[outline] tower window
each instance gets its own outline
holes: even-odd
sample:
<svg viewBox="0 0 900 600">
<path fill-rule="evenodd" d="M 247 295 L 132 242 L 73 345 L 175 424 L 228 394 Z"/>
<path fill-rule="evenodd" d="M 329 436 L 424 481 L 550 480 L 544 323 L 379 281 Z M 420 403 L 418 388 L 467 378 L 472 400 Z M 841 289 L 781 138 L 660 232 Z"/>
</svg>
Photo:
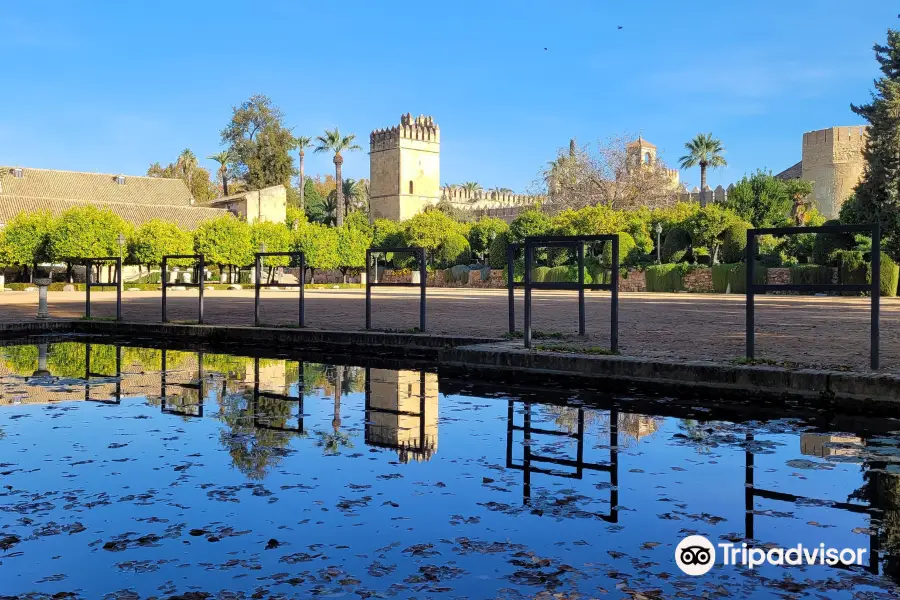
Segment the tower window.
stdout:
<svg viewBox="0 0 900 600">
<path fill-rule="evenodd" d="M 414 187 L 413 182 L 411 179 L 409 182 L 409 194 L 413 194 Z"/>
<path fill-rule="evenodd" d="M 644 156 L 644 163 L 647 164 L 651 164 L 652 160 L 652 156 L 651 156 L 650 152 L 646 152 Z"/>
</svg>

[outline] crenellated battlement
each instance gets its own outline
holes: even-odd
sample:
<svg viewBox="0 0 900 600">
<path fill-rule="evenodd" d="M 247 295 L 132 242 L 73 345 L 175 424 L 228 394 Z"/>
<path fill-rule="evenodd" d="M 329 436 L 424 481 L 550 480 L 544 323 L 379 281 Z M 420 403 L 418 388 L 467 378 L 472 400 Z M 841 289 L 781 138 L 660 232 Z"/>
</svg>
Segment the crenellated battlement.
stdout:
<svg viewBox="0 0 900 600">
<path fill-rule="evenodd" d="M 432 117 L 424 115 L 414 117 L 409 113 L 400 116 L 400 124 L 390 128 L 376 129 L 370 135 L 370 150 L 376 151 L 400 147 L 401 139 L 436 143 L 440 143 L 440 129 L 434 122 Z"/>
<path fill-rule="evenodd" d="M 517 194 L 509 192 L 490 191 L 480 190 L 470 191 L 464 188 L 442 188 L 442 199 L 466 208 L 495 208 L 513 206 L 528 206 L 545 203 L 549 197 L 542 195 L 535 195 Z"/>
<path fill-rule="evenodd" d="M 816 146 L 832 146 L 836 145 L 857 147 L 864 147 L 868 136 L 867 126 L 842 126 L 807 132 L 803 134 L 803 145 L 804 149 L 810 149 Z"/>
</svg>

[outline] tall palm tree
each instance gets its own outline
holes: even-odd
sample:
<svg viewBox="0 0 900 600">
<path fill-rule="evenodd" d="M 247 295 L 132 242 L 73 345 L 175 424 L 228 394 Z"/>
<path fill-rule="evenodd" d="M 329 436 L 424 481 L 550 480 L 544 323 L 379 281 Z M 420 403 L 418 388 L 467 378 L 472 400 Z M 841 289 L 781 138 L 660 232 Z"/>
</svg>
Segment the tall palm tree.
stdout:
<svg viewBox="0 0 900 600">
<path fill-rule="evenodd" d="M 476 192 L 483 189 L 479 183 L 473 181 L 469 181 L 463 183 L 461 187 L 466 191 L 467 197 L 474 198 Z"/>
<path fill-rule="evenodd" d="M 312 138 L 304 136 L 295 137 L 295 145 L 299 152 L 299 180 L 300 184 L 299 195 L 299 208 L 302 213 L 305 209 L 305 182 L 304 169 L 305 149 L 311 147 L 312 147 Z"/>
<path fill-rule="evenodd" d="M 713 137 L 711 133 L 703 134 L 701 133 L 684 145 L 689 153 L 679 159 L 681 168 L 687 169 L 699 165 L 701 170 L 701 183 L 700 188 L 702 194 L 706 189 L 706 176 L 707 168 L 715 168 L 727 166 L 727 162 L 723 156 L 725 149 L 720 140 Z"/>
<path fill-rule="evenodd" d="M 330 151 L 334 153 L 335 175 L 337 195 L 337 206 L 336 225 L 340 228 L 343 224 L 343 209 L 344 207 L 342 177 L 342 168 L 343 158 L 340 152 L 347 151 L 361 150 L 360 146 L 354 143 L 355 138 L 355 134 L 351 134 L 342 137 L 337 126 L 332 130 L 326 130 L 323 136 L 318 136 L 316 139 L 318 144 L 313 151 L 317 153 Z"/>
<path fill-rule="evenodd" d="M 207 159 L 217 161 L 220 165 L 218 171 L 219 175 L 222 180 L 224 196 L 228 196 L 228 189 L 227 166 L 231 159 L 231 154 L 227 151 L 221 151 L 221 152 L 208 156 Z"/>
<path fill-rule="evenodd" d="M 193 175 L 199 164 L 196 156 L 191 150 L 186 148 L 180 154 L 176 162 L 176 168 L 186 181 L 190 190 L 193 194 Z"/>
</svg>

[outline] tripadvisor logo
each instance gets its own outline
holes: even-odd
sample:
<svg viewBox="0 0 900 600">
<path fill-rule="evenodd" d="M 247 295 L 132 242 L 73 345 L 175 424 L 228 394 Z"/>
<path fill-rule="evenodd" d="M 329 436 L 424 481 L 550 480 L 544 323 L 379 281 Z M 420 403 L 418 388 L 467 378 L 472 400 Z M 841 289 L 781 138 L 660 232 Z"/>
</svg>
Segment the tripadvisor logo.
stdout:
<svg viewBox="0 0 900 600">
<path fill-rule="evenodd" d="M 726 566 L 742 566 L 752 569 L 767 564 L 777 566 L 825 565 L 834 566 L 839 564 L 847 566 L 863 564 L 867 549 L 857 548 L 827 548 L 821 542 L 818 546 L 806 547 L 801 544 L 788 548 L 773 547 L 767 548 L 750 547 L 746 544 L 721 543 L 717 545 L 721 552 L 722 564 Z M 716 562 L 716 548 L 707 538 L 697 535 L 685 537 L 677 546 L 675 552 L 675 562 L 686 575 L 699 576 L 708 573 Z"/>
<path fill-rule="evenodd" d="M 712 543 L 703 536 L 693 535 L 685 538 L 677 545 L 675 552 L 675 561 L 679 568 L 686 574 L 694 576 L 704 575 L 712 568 L 715 563 L 715 549 Z"/>
</svg>

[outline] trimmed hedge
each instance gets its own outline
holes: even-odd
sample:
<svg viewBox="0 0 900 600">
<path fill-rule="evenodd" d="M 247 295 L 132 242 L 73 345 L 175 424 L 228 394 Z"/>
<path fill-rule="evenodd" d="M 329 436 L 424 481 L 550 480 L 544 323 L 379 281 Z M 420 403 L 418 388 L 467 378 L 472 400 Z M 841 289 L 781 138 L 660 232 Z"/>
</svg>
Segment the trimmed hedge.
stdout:
<svg viewBox="0 0 900 600">
<path fill-rule="evenodd" d="M 683 276 L 692 270 L 691 266 L 684 263 L 668 263 L 670 264 L 653 265 L 646 268 L 645 272 L 646 290 L 649 292 L 671 292 L 684 291 Z"/>
<path fill-rule="evenodd" d="M 900 282 L 900 266 L 888 256 L 884 253 L 881 254 L 881 274 L 880 287 L 882 296 L 897 296 L 898 292 L 898 282 Z M 871 272 L 871 263 L 868 270 Z M 871 275 L 868 279 L 871 280 Z"/>
<path fill-rule="evenodd" d="M 812 250 L 812 262 L 819 265 L 824 265 L 831 266 L 834 264 L 829 262 L 836 250 L 844 250 L 852 248 L 855 242 L 854 236 L 850 234 L 840 234 L 820 233 L 815 235 Z M 823 225 L 838 225 L 841 223 L 836 220 L 829 220 Z"/>
<path fill-rule="evenodd" d="M 468 264 L 471 259 L 471 254 L 468 240 L 462 235 L 458 233 L 451 233 L 442 242 L 434 256 L 437 268 L 449 268 L 455 265 Z"/>
<path fill-rule="evenodd" d="M 716 293 L 724 293 L 728 292 L 738 294 L 746 294 L 746 267 L 745 263 L 734 263 L 732 264 L 721 264 L 712 266 L 712 272 L 713 288 Z M 754 271 L 754 283 L 759 284 L 765 284 L 767 279 L 767 268 L 762 264 L 757 261 Z"/>
<path fill-rule="evenodd" d="M 830 284 L 832 280 L 832 270 L 830 267 L 817 265 L 798 265 L 790 268 L 790 280 L 792 284 Z"/>
<path fill-rule="evenodd" d="M 505 269 L 507 266 L 507 250 L 509 243 L 508 232 L 504 231 L 499 233 L 489 245 L 489 251 L 488 262 L 490 267 L 494 269 Z"/>
<path fill-rule="evenodd" d="M 725 230 L 722 251 L 722 258 L 725 263 L 738 263 L 744 260 L 746 254 L 747 236 L 747 232 L 750 227 L 747 223 L 740 222 L 732 225 Z"/>
<path fill-rule="evenodd" d="M 532 269 L 531 277 L 533 282 L 542 282 L 546 281 L 546 274 L 550 271 L 550 267 L 544 266 L 540 266 Z"/>
<path fill-rule="evenodd" d="M 565 282 L 578 283 L 578 271 L 577 266 L 558 266 L 548 269 L 544 276 L 543 282 L 551 282 L 558 283 Z M 584 279 L 585 283 L 592 283 L 593 279 L 587 267 L 584 268 Z"/>
<path fill-rule="evenodd" d="M 619 259 L 621 265 L 632 266 L 638 263 L 639 256 L 638 249 L 635 240 L 630 234 L 623 232 L 618 232 L 619 242 Z M 605 243 L 601 257 L 601 264 L 609 266 L 612 262 L 612 243 Z"/>
</svg>

